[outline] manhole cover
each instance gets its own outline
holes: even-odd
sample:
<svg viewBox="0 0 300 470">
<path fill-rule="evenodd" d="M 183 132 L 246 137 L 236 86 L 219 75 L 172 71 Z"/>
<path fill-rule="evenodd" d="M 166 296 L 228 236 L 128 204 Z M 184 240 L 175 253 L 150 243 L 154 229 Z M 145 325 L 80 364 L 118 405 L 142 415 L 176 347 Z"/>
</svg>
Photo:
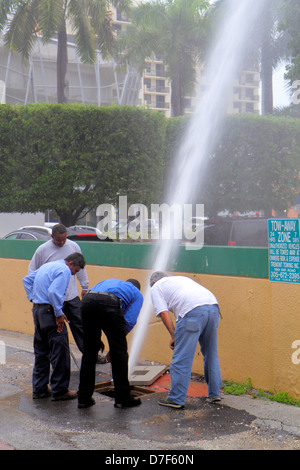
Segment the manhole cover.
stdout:
<svg viewBox="0 0 300 470">
<path fill-rule="evenodd" d="M 130 375 L 129 380 L 131 385 L 138 386 L 142 385 L 147 386 L 152 384 L 161 376 L 165 373 L 169 366 L 163 365 L 147 365 L 145 366 L 135 366 L 132 371 Z"/>
<path fill-rule="evenodd" d="M 100 394 L 114 398 L 115 394 L 114 384 L 110 381 L 107 382 L 99 383 L 95 383 L 95 392 L 100 393 Z M 155 390 L 151 390 L 147 388 L 139 386 L 131 386 L 131 395 L 135 397 L 139 397 L 155 393 Z"/>
</svg>

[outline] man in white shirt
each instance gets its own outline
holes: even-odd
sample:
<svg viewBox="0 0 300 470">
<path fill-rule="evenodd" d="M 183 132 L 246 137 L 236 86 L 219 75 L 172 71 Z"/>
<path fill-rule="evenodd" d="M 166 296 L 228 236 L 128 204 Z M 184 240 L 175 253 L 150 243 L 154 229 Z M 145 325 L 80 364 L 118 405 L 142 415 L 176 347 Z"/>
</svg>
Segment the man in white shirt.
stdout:
<svg viewBox="0 0 300 470">
<path fill-rule="evenodd" d="M 28 269 L 28 274 L 29 274 L 38 269 L 44 264 L 50 262 L 64 259 L 71 254 L 76 252 L 82 254 L 81 250 L 78 244 L 71 240 L 67 239 L 67 230 L 65 226 L 61 224 L 56 224 L 52 229 L 52 238 L 38 247 L 33 256 Z M 83 331 L 80 307 L 80 301 L 77 284 L 75 276 L 72 276 L 66 292 L 63 308 L 64 313 L 68 319 L 70 328 L 78 349 L 83 353 Z M 81 295 L 83 296 L 89 288 L 89 281 L 85 267 L 77 273 L 77 277 L 82 289 Z"/>
<path fill-rule="evenodd" d="M 158 402 L 161 405 L 176 408 L 184 408 L 186 397 L 191 375 L 193 361 L 198 341 L 203 355 L 205 379 L 208 386 L 208 394 L 211 402 L 219 401 L 222 384 L 218 354 L 217 330 L 220 318 L 220 313 L 216 297 L 207 289 L 189 278 L 182 276 L 170 276 L 166 273 L 157 271 L 151 275 L 150 281 L 151 291 L 151 299 L 155 310 L 156 316 L 160 317 L 171 336 L 170 348 L 174 350 L 170 367 L 171 387 L 167 400 Z M 174 326 L 170 312 L 176 316 L 176 328 Z"/>
</svg>

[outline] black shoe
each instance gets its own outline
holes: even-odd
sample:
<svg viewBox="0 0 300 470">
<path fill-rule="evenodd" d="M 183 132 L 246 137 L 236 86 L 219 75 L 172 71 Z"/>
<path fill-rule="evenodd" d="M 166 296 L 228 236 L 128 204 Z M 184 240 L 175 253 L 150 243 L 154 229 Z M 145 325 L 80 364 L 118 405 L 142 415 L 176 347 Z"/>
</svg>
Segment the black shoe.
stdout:
<svg viewBox="0 0 300 470">
<path fill-rule="evenodd" d="M 141 401 L 139 398 L 131 397 L 125 401 L 120 403 L 117 402 L 113 405 L 118 408 L 122 408 L 133 407 L 141 405 Z"/>
<path fill-rule="evenodd" d="M 105 356 L 98 356 L 96 362 L 96 364 L 105 364 L 107 363 L 106 358 Z"/>
<path fill-rule="evenodd" d="M 84 408 L 88 408 L 96 404 L 95 400 L 92 398 L 86 402 L 78 402 L 78 408 L 82 409 Z"/>
<path fill-rule="evenodd" d="M 41 399 L 50 397 L 51 393 L 50 389 L 45 391 L 37 392 L 38 393 L 33 393 L 32 398 L 35 399 Z"/>
</svg>

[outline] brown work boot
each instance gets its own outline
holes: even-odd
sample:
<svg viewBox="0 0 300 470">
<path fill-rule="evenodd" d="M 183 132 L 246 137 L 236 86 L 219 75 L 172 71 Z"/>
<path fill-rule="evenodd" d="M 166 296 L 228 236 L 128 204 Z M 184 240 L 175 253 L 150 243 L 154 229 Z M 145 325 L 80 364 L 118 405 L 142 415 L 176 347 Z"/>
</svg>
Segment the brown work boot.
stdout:
<svg viewBox="0 0 300 470">
<path fill-rule="evenodd" d="M 54 397 L 52 397 L 51 401 L 63 401 L 75 399 L 77 398 L 77 391 L 69 391 L 65 393 L 65 394 Z"/>
</svg>

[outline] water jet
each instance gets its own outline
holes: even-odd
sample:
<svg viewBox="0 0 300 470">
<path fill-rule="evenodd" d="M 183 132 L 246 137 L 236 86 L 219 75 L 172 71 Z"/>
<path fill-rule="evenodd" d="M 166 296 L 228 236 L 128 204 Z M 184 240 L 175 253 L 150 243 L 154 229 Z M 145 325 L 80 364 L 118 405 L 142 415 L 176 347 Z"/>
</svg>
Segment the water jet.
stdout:
<svg viewBox="0 0 300 470">
<path fill-rule="evenodd" d="M 172 176 L 167 185 L 168 191 L 165 196 L 166 201 L 169 205 L 189 203 L 196 189 L 202 182 L 205 175 L 205 167 L 210 154 L 218 143 L 222 132 L 222 121 L 226 114 L 226 104 L 234 85 L 234 81 L 240 68 L 246 43 L 250 40 L 252 31 L 268 0 L 229 0 L 226 6 L 226 17 L 216 39 L 214 46 L 211 51 L 206 67 L 207 83 L 207 88 L 198 103 L 176 156 Z M 144 304 L 134 334 L 130 350 L 129 361 L 129 374 L 131 374 L 136 362 L 144 340 L 152 309 L 150 297 L 150 289 L 147 285 L 144 294 Z M 155 261 L 151 270 L 172 270 L 171 254 L 173 259 L 176 255 L 176 244 L 172 240 L 161 240 L 154 249 L 153 257 Z"/>
</svg>

